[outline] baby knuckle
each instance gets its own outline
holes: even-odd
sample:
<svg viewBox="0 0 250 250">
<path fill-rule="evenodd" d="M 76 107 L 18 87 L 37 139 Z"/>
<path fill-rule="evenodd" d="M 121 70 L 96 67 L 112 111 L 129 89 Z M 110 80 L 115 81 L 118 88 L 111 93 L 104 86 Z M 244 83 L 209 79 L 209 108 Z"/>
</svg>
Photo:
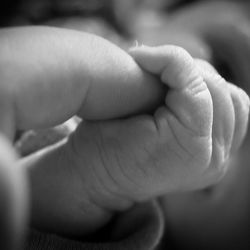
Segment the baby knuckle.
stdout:
<svg viewBox="0 0 250 250">
<path fill-rule="evenodd" d="M 206 84 L 204 80 L 201 75 L 194 73 L 195 74 L 190 74 L 190 76 L 188 80 L 189 82 L 189 86 L 190 86 L 188 90 L 192 93 L 192 96 L 197 96 L 205 91 L 208 92 L 208 89 Z"/>
</svg>

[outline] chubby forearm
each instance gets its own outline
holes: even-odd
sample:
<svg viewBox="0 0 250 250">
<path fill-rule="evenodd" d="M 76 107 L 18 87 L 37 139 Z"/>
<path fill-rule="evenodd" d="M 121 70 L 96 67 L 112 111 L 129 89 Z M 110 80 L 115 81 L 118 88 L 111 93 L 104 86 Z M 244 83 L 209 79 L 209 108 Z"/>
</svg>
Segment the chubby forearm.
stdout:
<svg viewBox="0 0 250 250">
<path fill-rule="evenodd" d="M 23 28 L 1 29 L 0 34 L 0 54 L 1 84 L 7 85 L 14 98 L 16 127 L 20 129 L 37 128 L 51 126 L 59 123 L 77 113 L 84 119 L 105 119 L 121 117 L 144 111 L 152 110 L 163 98 L 164 94 L 163 87 L 153 76 L 142 71 L 132 58 L 124 51 L 107 41 L 94 35 L 63 29 L 47 27 L 23 27 Z"/>
<path fill-rule="evenodd" d="M 26 168 L 30 184 L 31 216 L 31 222 L 32 226 L 40 230 L 66 235 L 87 235 L 96 231 L 108 223 L 116 211 L 123 211 L 129 208 L 133 202 L 126 200 L 120 202 L 120 197 L 115 197 L 110 193 L 105 192 L 100 188 L 100 183 L 92 171 L 87 171 L 92 167 L 90 157 L 86 157 L 86 162 L 82 162 L 82 169 L 85 173 L 85 178 L 82 177 L 74 165 L 74 159 L 72 158 L 71 143 L 66 139 L 56 144 L 48 147 L 19 160 L 19 164 L 21 168 Z M 86 149 L 86 154 L 95 154 L 90 150 Z M 111 199 L 114 204 L 108 206 Z"/>
</svg>

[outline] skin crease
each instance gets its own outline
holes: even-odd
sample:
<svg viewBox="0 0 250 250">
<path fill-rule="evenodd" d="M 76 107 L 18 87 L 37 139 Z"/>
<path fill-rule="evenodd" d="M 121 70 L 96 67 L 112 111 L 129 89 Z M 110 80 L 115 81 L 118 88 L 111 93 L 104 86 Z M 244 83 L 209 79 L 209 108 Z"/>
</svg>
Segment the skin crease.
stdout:
<svg viewBox="0 0 250 250">
<path fill-rule="evenodd" d="M 249 206 L 250 202 L 249 187 L 249 145 L 249 130 L 244 143 L 244 144 L 236 154 L 232 155 L 228 162 L 228 171 L 222 180 L 216 185 L 204 190 L 193 192 L 186 192 L 167 195 L 162 199 L 166 216 L 166 223 L 171 230 L 175 243 L 176 249 L 249 249 Z M 250 57 L 249 48 L 249 1 L 203 1 L 192 6 L 180 12 L 173 21 L 172 25 L 175 29 L 177 23 L 187 31 L 197 33 L 205 38 L 207 43 L 212 47 L 216 65 L 216 59 L 219 63 L 223 62 L 222 67 L 218 67 L 221 72 L 226 78 L 242 88 L 249 94 L 249 61 Z M 211 18 L 211 13 L 213 13 L 214 18 Z M 188 18 L 191 22 L 185 22 Z M 222 70 L 226 64 L 226 69 Z"/>
<path fill-rule="evenodd" d="M 3 77 L 3 89 L 11 101 L 9 106 L 14 128 L 30 128 L 45 127 L 57 124 L 77 113 L 82 117 L 92 121 L 83 121 L 70 138 L 18 161 L 18 165 L 28 170 L 31 188 L 31 217 L 33 225 L 43 230 L 69 235 L 88 234 L 103 226 L 112 216 L 114 212 L 126 210 L 136 202 L 150 199 L 164 193 L 182 190 L 192 190 L 213 184 L 225 173 L 224 163 L 236 141 L 240 142 L 245 133 L 247 125 L 247 115 L 242 115 L 240 123 L 234 119 L 239 114 L 249 114 L 249 98 L 243 91 L 228 84 L 207 64 L 193 59 L 184 49 L 172 46 L 134 48 L 130 51 L 130 55 L 104 40 L 95 36 L 67 30 L 42 27 L 31 28 L 7 29 L 1 33 L 1 66 Z M 144 110 L 152 109 L 153 105 L 158 107 L 153 114 L 145 114 Z M 239 106 L 235 107 L 231 96 L 241 100 Z M 169 88 L 168 92 L 163 91 L 163 84 Z M 239 123 L 244 125 L 238 134 Z M 159 100 L 165 99 L 164 104 L 159 104 Z M 123 118 L 139 112 L 139 115 Z M 163 93 L 167 97 L 161 98 Z"/>
<path fill-rule="evenodd" d="M 166 225 L 170 228 L 176 249 L 249 249 L 249 178 L 249 132 L 247 138 L 237 154 L 233 154 L 227 164 L 229 169 L 221 181 L 216 185 L 204 190 L 200 190 L 193 192 L 188 192 L 168 194 L 162 198 L 166 217 Z M 190 35 L 192 39 L 196 36 L 203 39 L 204 43 L 210 47 L 211 51 L 211 57 L 210 59 L 226 79 L 243 88 L 249 94 L 249 79 L 250 74 L 249 67 L 250 52 L 249 48 L 249 1 L 199 1 L 178 11 L 177 11 L 169 18 L 164 18 L 159 25 L 158 29 L 137 29 L 141 42 L 155 44 L 159 43 L 159 38 L 167 42 L 171 39 L 170 35 L 179 29 Z M 185 36 L 179 43 L 186 41 L 187 39 Z M 196 44 L 192 42 L 194 46 L 196 52 L 197 48 Z M 236 102 L 235 106 L 237 106 L 237 98 L 233 98 Z M 184 47 L 191 52 L 188 46 Z"/>
</svg>

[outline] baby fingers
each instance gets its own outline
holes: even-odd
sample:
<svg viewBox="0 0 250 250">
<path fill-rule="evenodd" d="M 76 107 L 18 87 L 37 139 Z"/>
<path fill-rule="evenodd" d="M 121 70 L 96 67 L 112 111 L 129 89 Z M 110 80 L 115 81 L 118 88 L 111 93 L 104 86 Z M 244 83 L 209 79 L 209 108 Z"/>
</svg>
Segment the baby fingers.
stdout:
<svg viewBox="0 0 250 250">
<path fill-rule="evenodd" d="M 173 46 L 163 46 L 151 48 L 143 46 L 141 47 L 132 49 L 131 54 L 139 65 L 145 70 L 160 76 L 163 83 L 169 87 L 165 102 L 165 106 L 158 109 L 155 114 L 155 122 L 161 138 L 165 138 L 166 142 L 166 148 L 170 147 L 176 154 L 181 155 L 184 160 L 183 154 L 191 155 L 191 161 L 188 157 L 190 165 L 189 171 L 196 177 L 190 182 L 186 181 L 191 188 L 202 187 L 210 185 L 214 183 L 223 176 L 227 160 L 231 152 L 238 148 L 242 141 L 246 132 L 248 119 L 249 105 L 249 99 L 243 91 L 236 87 L 226 82 L 210 64 L 201 60 L 195 60 L 183 49 Z M 171 160 L 172 164 L 179 167 L 178 160 Z M 171 152 L 166 152 L 167 158 L 172 159 Z M 201 179 L 197 178 L 199 171 L 204 172 L 200 175 Z M 196 185 L 196 182 L 201 183 Z"/>
<path fill-rule="evenodd" d="M 206 62 L 200 60 L 196 62 L 200 72 L 206 83 L 212 97 L 213 107 L 213 123 L 212 132 L 213 150 L 212 157 L 213 165 L 218 167 L 222 165 L 229 156 L 230 151 L 233 139 L 234 130 L 235 124 L 235 118 L 233 102 L 232 100 L 227 82 L 214 70 L 211 65 Z"/>
<path fill-rule="evenodd" d="M 143 46 L 132 49 L 130 52 L 138 64 L 145 70 L 155 74 L 160 75 L 162 82 L 167 85 L 170 89 L 166 97 L 165 102 L 168 110 L 174 115 L 178 122 L 191 131 L 193 131 L 195 135 L 208 136 L 211 134 L 212 116 L 212 106 L 211 97 L 206 85 L 197 67 L 193 58 L 182 48 L 174 46 L 166 45 L 167 46 L 151 47 Z"/>
<path fill-rule="evenodd" d="M 244 139 L 247 129 L 249 109 L 249 98 L 243 90 L 223 79 L 211 65 L 198 59 L 196 62 L 203 77 L 206 82 L 212 97 L 213 105 L 213 131 L 212 135 L 213 145 L 211 165 L 210 170 L 217 170 L 217 175 L 222 176 L 225 171 L 226 162 L 230 155 L 238 149 Z"/>
<path fill-rule="evenodd" d="M 247 93 L 235 85 L 228 83 L 228 89 L 229 89 L 233 104 L 235 116 L 235 121 L 234 134 L 232 143 L 231 150 L 232 153 L 236 151 L 240 146 L 242 143 L 247 131 L 249 114 L 249 104 L 250 106 L 249 96 L 246 94 Z"/>
</svg>

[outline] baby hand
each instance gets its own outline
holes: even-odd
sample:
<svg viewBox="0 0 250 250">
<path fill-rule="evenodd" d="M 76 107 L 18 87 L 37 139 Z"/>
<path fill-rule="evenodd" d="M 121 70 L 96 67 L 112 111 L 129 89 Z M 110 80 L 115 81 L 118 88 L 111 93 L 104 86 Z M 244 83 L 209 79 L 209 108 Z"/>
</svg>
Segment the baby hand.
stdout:
<svg viewBox="0 0 250 250">
<path fill-rule="evenodd" d="M 243 139 L 247 129 L 249 106 L 249 98 L 245 92 L 239 88 L 225 81 L 216 71 L 211 65 L 201 60 L 193 60 L 183 49 L 171 46 L 165 46 L 156 48 L 143 47 L 132 50 L 131 54 L 140 66 L 149 72 L 160 75 L 162 81 L 170 88 L 165 101 L 166 105 L 155 112 L 155 122 L 163 138 L 168 135 L 169 142 L 165 141 L 165 147 L 172 149 L 165 154 L 166 165 L 172 166 L 176 166 L 174 170 L 178 173 L 180 182 L 184 189 L 193 189 L 205 187 L 214 183 L 223 176 L 225 169 L 225 164 L 231 152 L 235 151 L 239 146 Z M 180 166 L 180 173 L 178 170 L 178 166 Z"/>
<path fill-rule="evenodd" d="M 136 202 L 145 200 L 174 191 L 198 189 L 214 184 L 222 177 L 226 169 L 226 162 L 231 152 L 237 149 L 243 140 L 247 127 L 249 107 L 249 99 L 245 92 L 222 79 L 211 65 L 199 60 L 195 60 L 183 49 L 171 46 L 164 46 L 155 48 L 143 47 L 135 48 L 129 52 L 145 73 L 145 79 L 154 79 L 146 71 L 155 75 L 169 88 L 162 106 L 158 107 L 153 115 L 139 115 L 126 118 L 102 121 L 82 122 L 72 136 L 58 148 L 52 148 L 48 154 L 44 154 L 44 158 L 38 155 L 42 160 L 31 172 L 33 187 L 33 194 L 42 193 L 47 190 L 48 195 L 33 195 L 35 225 L 58 233 L 88 233 L 104 225 L 110 218 L 114 211 L 123 211 Z M 127 90 L 127 94 L 135 97 L 135 91 Z M 161 87 L 160 81 L 155 81 L 156 88 Z M 97 105 L 99 112 L 103 106 Z M 111 96 L 114 89 L 109 88 Z M 96 91 L 101 96 L 103 91 Z M 113 88 L 117 86 L 114 81 Z M 129 106 L 131 102 L 124 103 Z"/>
<path fill-rule="evenodd" d="M 89 197 L 102 207 L 110 209 L 117 209 L 123 206 L 128 201 L 138 201 L 143 200 L 173 191 L 203 188 L 216 182 L 222 177 L 225 171 L 226 162 L 231 152 L 238 148 L 244 137 L 247 127 L 249 107 L 249 99 L 245 92 L 237 87 L 225 81 L 215 70 L 211 65 L 200 60 L 195 60 L 183 49 L 171 46 L 164 46 L 152 48 L 143 46 L 130 51 L 136 62 L 146 71 L 158 75 L 162 82 L 170 88 L 165 99 L 165 104 L 158 108 L 153 115 L 143 115 L 121 120 L 91 123 L 82 123 L 71 139 L 75 164 L 74 165 L 88 189 Z"/>
</svg>

